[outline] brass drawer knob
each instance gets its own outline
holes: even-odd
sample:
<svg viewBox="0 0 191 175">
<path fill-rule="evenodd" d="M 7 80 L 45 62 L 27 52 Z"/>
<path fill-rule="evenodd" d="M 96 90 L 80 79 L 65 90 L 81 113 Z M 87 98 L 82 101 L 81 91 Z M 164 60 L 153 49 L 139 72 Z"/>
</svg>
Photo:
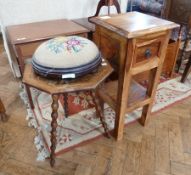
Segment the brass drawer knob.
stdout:
<svg viewBox="0 0 191 175">
<path fill-rule="evenodd" d="M 148 58 L 150 58 L 152 54 L 150 49 L 146 49 L 145 53 L 145 57 Z"/>
</svg>

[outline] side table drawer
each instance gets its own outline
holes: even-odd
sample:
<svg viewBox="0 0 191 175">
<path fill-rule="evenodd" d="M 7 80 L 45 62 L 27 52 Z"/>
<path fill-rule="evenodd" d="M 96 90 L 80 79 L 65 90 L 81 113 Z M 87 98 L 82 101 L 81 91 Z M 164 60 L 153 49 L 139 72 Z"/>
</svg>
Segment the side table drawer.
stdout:
<svg viewBox="0 0 191 175">
<path fill-rule="evenodd" d="M 164 38 L 162 37 L 157 37 L 159 38 L 151 39 L 136 39 L 135 49 L 135 53 L 134 57 L 135 57 L 133 64 L 133 65 L 137 65 L 138 63 L 142 63 L 147 62 L 152 59 L 160 57 L 160 52 L 161 44 Z"/>
</svg>

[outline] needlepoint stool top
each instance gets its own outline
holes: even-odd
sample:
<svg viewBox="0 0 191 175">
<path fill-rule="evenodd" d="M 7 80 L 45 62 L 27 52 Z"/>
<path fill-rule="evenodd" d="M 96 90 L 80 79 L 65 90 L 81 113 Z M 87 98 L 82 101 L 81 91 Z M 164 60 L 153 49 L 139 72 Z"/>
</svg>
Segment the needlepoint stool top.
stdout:
<svg viewBox="0 0 191 175">
<path fill-rule="evenodd" d="M 46 67 L 59 68 L 69 68 L 74 67 L 81 66 L 90 62 L 96 58 L 100 56 L 99 50 L 98 49 L 96 45 L 91 41 L 85 38 L 78 36 L 67 36 L 65 37 L 59 37 L 51 39 L 43 43 L 38 47 L 33 56 L 33 59 L 37 64 L 42 65 Z"/>
<path fill-rule="evenodd" d="M 85 75 L 85 74 L 90 72 L 97 68 L 100 65 L 101 61 L 101 55 L 98 48 L 97 47 L 93 42 L 85 38 L 77 36 L 67 36 L 65 37 L 60 37 L 54 38 L 43 43 L 38 47 L 33 56 L 33 60 L 32 62 L 34 70 L 39 74 L 43 76 L 49 77 L 54 75 L 61 78 L 63 76 L 61 75 L 70 74 L 68 75 L 74 74 L 74 78 L 78 76 Z"/>
</svg>

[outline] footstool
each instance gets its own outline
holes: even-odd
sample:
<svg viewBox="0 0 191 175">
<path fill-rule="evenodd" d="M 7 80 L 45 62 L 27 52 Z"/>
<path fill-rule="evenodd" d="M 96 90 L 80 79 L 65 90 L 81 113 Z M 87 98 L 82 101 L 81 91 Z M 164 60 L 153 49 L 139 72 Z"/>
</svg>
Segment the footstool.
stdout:
<svg viewBox="0 0 191 175">
<path fill-rule="evenodd" d="M 56 38 L 53 42 L 53 40 L 48 41 L 39 46 L 34 54 L 32 64 L 27 64 L 24 71 L 23 82 L 28 89 L 27 93 L 29 97 L 29 101 L 31 98 L 31 107 L 34 108 L 30 91 L 30 86 L 40 90 L 51 94 L 52 98 L 52 111 L 51 118 L 52 116 L 51 127 L 52 127 L 51 134 L 51 144 L 50 165 L 53 167 L 55 163 L 55 151 L 57 142 L 56 138 L 56 134 L 58 111 L 58 102 L 59 96 L 64 94 L 65 100 L 65 112 L 67 112 L 67 93 L 72 92 L 86 91 L 90 91 L 96 108 L 96 113 L 100 118 L 102 124 L 106 133 L 108 134 L 108 130 L 103 116 L 102 109 L 96 94 L 98 88 L 107 77 L 111 74 L 113 70 L 109 63 L 101 57 L 99 51 L 95 45 L 87 40 L 80 37 L 74 38 L 81 41 L 83 44 L 76 46 L 77 40 L 73 44 L 69 42 L 70 46 L 68 47 L 66 40 L 70 40 L 75 37 L 69 37 L 63 38 Z M 46 58 L 48 58 L 48 63 L 46 62 Z M 51 46 L 49 45 L 51 42 Z"/>
</svg>

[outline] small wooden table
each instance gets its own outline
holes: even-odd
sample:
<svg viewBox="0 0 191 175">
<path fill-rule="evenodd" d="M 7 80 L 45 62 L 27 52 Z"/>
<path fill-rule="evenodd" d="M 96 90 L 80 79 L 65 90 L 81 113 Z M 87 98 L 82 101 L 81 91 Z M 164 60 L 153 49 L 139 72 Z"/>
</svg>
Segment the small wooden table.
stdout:
<svg viewBox="0 0 191 175">
<path fill-rule="evenodd" d="M 132 12 L 124 14 L 114 15 L 91 18 L 90 21 L 96 24 L 95 41 L 102 53 L 103 57 L 108 59 L 113 65 L 119 77 L 118 76 L 117 94 L 114 90 L 107 96 L 105 94 L 113 89 L 109 88 L 107 92 L 101 95 L 106 97 L 104 99 L 116 111 L 115 130 L 115 136 L 117 140 L 121 140 L 123 136 L 124 122 L 124 117 L 125 113 L 137 109 L 135 108 L 143 107 L 141 121 L 142 125 L 148 122 L 150 113 L 154 99 L 157 86 L 161 72 L 168 44 L 170 33 L 173 28 L 179 27 L 180 26 L 172 22 L 147 15 L 137 12 Z M 148 81 L 148 88 L 146 91 L 145 98 L 141 98 L 132 104 L 129 104 L 129 95 L 131 95 L 130 88 L 132 80 L 138 76 L 146 72 L 149 72 Z"/>
<path fill-rule="evenodd" d="M 59 20 L 52 20 L 48 21 L 31 23 L 18 25 L 10 26 L 9 25 L 6 29 L 6 33 L 8 38 L 8 43 L 12 58 L 15 58 L 18 62 L 21 74 L 22 75 L 24 71 L 24 65 L 25 59 L 30 58 L 33 54 L 37 47 L 43 42 L 54 37 L 59 36 L 68 35 L 66 36 L 73 35 L 79 35 L 85 37 L 87 37 L 87 32 L 88 34 L 89 30 L 69 20 L 65 19 L 61 19 Z"/>
<path fill-rule="evenodd" d="M 51 144 L 50 151 L 51 149 L 50 162 L 51 166 L 54 166 L 55 162 L 55 152 L 57 141 L 56 136 L 57 136 L 56 132 L 57 124 L 58 111 L 57 113 L 58 107 L 58 99 L 60 94 L 66 94 L 69 92 L 87 91 L 88 90 L 90 91 L 93 98 L 93 101 L 95 105 L 96 111 L 96 112 L 100 118 L 102 124 L 104 128 L 106 133 L 108 133 L 106 124 L 104 121 L 101 106 L 99 105 L 99 101 L 97 98 L 96 93 L 97 89 L 102 82 L 111 74 L 113 70 L 111 66 L 109 65 L 107 61 L 106 61 L 103 66 L 100 66 L 97 71 L 98 72 L 88 74 L 84 76 L 74 79 L 69 82 L 62 80 L 57 81 L 55 80 L 50 80 L 42 77 L 35 74 L 32 68 L 31 64 L 26 64 L 24 73 L 23 82 L 24 83 L 28 86 L 33 87 L 40 90 L 48 93 L 51 94 L 52 98 L 52 111 L 51 118 L 52 116 L 51 127 L 52 127 L 51 134 Z M 65 103 L 65 116 L 67 110 L 66 106 L 67 102 L 67 96 L 64 105 Z"/>
</svg>

